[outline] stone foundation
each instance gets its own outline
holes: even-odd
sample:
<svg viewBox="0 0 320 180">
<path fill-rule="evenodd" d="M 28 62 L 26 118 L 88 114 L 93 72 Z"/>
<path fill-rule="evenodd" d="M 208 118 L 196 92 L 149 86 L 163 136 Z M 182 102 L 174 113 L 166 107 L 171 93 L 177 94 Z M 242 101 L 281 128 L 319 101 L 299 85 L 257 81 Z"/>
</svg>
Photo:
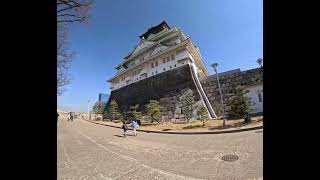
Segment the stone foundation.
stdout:
<svg viewBox="0 0 320 180">
<path fill-rule="evenodd" d="M 259 68 L 255 68 L 257 69 L 253 69 L 245 71 L 240 71 L 240 69 L 229 71 L 223 73 L 219 73 L 219 79 L 224 99 L 225 106 L 225 110 L 226 116 L 230 110 L 230 107 L 226 105 L 226 103 L 229 99 L 237 86 L 239 86 L 252 85 L 256 83 L 255 79 L 259 74 L 261 69 Z M 205 92 L 214 110 L 216 111 L 215 106 L 215 104 L 221 104 L 220 95 L 219 89 L 216 77 L 216 75 L 211 75 L 200 80 L 200 81 Z"/>
<path fill-rule="evenodd" d="M 200 96 L 192 79 L 190 70 L 189 65 L 185 65 L 178 68 L 173 69 L 148 78 L 113 91 L 112 91 L 108 102 L 106 107 L 108 108 L 111 100 L 116 100 L 119 106 L 119 111 L 124 112 L 129 111 L 129 107 L 134 105 L 139 104 L 139 108 L 138 110 L 143 112 L 145 105 L 149 103 L 149 100 L 156 100 L 160 102 L 163 102 L 168 105 L 168 109 L 175 112 L 175 113 L 179 113 L 181 106 L 179 100 L 179 98 L 184 91 L 191 90 L 193 93 L 195 102 L 201 102 Z"/>
<path fill-rule="evenodd" d="M 195 105 L 203 105 L 200 96 L 192 79 L 189 65 L 184 65 L 184 66 L 171 70 L 167 71 L 121 88 L 116 90 L 112 91 L 106 107 L 106 111 L 111 101 L 115 99 L 119 106 L 119 111 L 124 112 L 129 111 L 129 107 L 139 104 L 139 111 L 143 112 L 146 104 L 148 104 L 149 100 L 157 100 L 161 103 L 166 105 L 166 109 L 177 114 L 181 113 L 181 103 L 178 98 L 186 91 L 190 89 L 193 93 L 195 102 Z M 260 72 L 259 68 L 244 71 L 240 71 L 240 69 L 230 71 L 219 74 L 220 81 L 222 92 L 224 96 L 224 102 L 226 103 L 237 86 L 242 85 L 251 85 L 256 83 L 255 79 Z M 199 80 L 214 110 L 216 111 L 215 103 L 221 105 L 219 90 L 215 74 Z M 225 105 L 226 116 L 231 108 Z"/>
</svg>

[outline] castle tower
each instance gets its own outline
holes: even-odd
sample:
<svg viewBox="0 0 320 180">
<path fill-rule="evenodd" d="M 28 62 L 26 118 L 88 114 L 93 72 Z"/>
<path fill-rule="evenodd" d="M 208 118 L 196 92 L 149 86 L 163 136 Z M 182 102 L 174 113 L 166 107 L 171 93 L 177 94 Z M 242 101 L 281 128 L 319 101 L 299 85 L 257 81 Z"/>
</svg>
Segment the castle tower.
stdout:
<svg viewBox="0 0 320 180">
<path fill-rule="evenodd" d="M 186 37 L 182 30 L 176 27 L 171 27 L 164 21 L 159 24 L 150 28 L 139 37 L 140 41 L 133 51 L 123 58 L 122 62 L 115 67 L 118 71 L 113 77 L 108 80 L 111 89 L 111 93 L 107 107 L 111 100 L 116 100 L 122 112 L 127 111 L 129 107 L 138 104 L 141 111 L 149 100 L 161 100 L 166 99 L 175 111 L 179 111 L 179 104 L 178 100 L 181 93 L 187 90 L 192 90 L 195 101 L 199 104 L 203 104 L 208 110 L 210 117 L 216 117 L 209 101 L 200 83 L 199 79 L 204 78 L 209 75 L 198 49 L 189 37 Z"/>
</svg>

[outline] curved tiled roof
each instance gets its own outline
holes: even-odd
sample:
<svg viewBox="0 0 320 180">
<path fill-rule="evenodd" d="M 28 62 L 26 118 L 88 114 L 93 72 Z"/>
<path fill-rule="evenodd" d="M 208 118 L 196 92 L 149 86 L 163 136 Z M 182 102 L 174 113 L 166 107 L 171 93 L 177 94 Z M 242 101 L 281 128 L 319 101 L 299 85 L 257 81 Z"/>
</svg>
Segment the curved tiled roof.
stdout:
<svg viewBox="0 0 320 180">
<path fill-rule="evenodd" d="M 155 34 L 161 31 L 166 28 L 170 29 L 170 26 L 165 22 L 167 21 L 162 21 L 161 23 L 155 26 L 148 29 L 147 32 L 146 32 L 140 36 L 138 37 L 141 38 L 147 39 L 150 34 Z"/>
</svg>

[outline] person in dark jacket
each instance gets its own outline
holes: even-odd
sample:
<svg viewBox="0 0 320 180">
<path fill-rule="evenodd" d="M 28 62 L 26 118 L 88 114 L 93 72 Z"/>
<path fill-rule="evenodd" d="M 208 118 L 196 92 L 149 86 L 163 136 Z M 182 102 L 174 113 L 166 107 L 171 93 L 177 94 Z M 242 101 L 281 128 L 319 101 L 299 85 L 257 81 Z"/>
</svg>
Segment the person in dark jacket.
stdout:
<svg viewBox="0 0 320 180">
<path fill-rule="evenodd" d="M 74 117 L 74 116 L 73 112 L 70 112 L 70 120 L 73 121 Z"/>
<path fill-rule="evenodd" d="M 121 121 L 123 122 L 122 128 L 124 132 L 124 136 L 126 139 L 126 131 L 128 130 L 128 126 L 126 125 L 125 121 Z"/>
</svg>

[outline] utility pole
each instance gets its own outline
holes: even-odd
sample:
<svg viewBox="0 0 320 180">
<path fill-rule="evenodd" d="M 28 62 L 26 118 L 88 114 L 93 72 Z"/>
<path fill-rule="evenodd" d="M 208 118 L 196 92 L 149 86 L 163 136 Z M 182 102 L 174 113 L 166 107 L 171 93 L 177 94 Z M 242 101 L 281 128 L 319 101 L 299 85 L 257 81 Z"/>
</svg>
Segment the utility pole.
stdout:
<svg viewBox="0 0 320 180">
<path fill-rule="evenodd" d="M 219 79 L 218 73 L 217 71 L 218 63 L 215 63 L 211 65 L 213 67 L 216 74 L 218 85 L 220 93 L 221 103 L 222 111 L 223 127 L 226 127 L 225 116 L 224 108 L 223 97 L 220 84 Z"/>
</svg>

